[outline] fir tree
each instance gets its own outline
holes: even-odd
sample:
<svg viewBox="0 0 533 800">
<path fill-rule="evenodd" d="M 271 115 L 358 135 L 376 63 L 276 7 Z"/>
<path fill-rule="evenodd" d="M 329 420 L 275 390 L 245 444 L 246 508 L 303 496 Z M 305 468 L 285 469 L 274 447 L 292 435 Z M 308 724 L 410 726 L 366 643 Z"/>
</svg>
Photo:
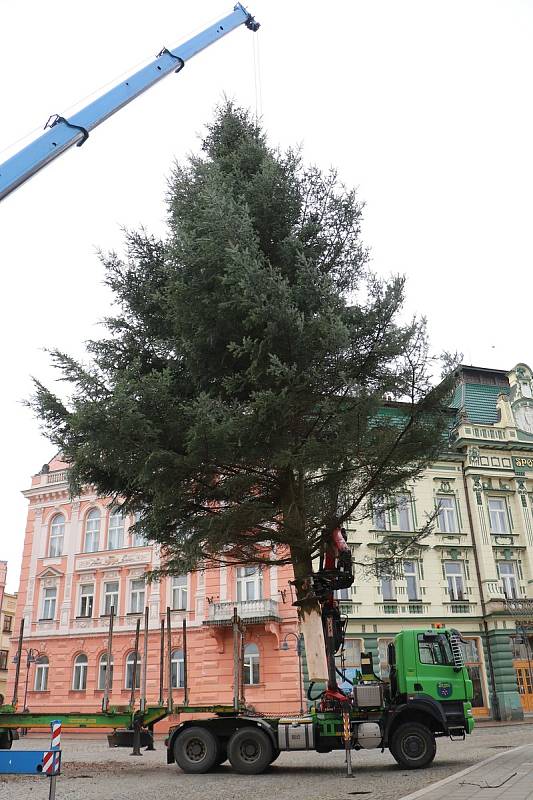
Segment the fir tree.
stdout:
<svg viewBox="0 0 533 800">
<path fill-rule="evenodd" d="M 424 319 L 401 322 L 405 282 L 401 276 L 382 281 L 370 272 L 360 234 L 363 205 L 335 174 L 304 164 L 298 151 L 281 153 L 269 147 L 264 133 L 247 113 L 228 103 L 218 110 L 204 140 L 201 154 L 174 168 L 168 191 L 168 235 L 162 241 L 143 231 L 126 233 L 126 255 L 103 254 L 107 278 L 120 312 L 106 321 L 107 337 L 88 343 L 88 366 L 54 350 L 53 360 L 72 389 L 67 403 L 37 381 L 33 403 L 48 435 L 71 465 L 72 493 L 91 483 L 101 495 L 119 498 L 125 511 L 141 512 L 141 526 L 149 538 L 163 546 L 166 571 L 177 574 L 218 561 L 260 565 L 292 563 L 297 580 L 307 577 L 325 536 L 335 527 L 370 513 L 372 497 L 384 505 L 438 455 L 448 420 L 446 380 L 433 388 Z"/>
</svg>

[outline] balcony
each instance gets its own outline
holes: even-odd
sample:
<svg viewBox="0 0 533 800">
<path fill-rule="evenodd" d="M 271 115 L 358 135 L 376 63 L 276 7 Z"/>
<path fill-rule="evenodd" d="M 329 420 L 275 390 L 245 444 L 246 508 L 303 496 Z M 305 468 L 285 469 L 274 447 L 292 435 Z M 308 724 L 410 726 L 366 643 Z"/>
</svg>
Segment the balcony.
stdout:
<svg viewBox="0 0 533 800">
<path fill-rule="evenodd" d="M 471 613 L 475 608 L 467 601 L 464 602 L 456 602 L 447 604 L 444 606 L 447 614 L 457 614 L 462 615 Z"/>
<path fill-rule="evenodd" d="M 270 621 L 280 622 L 281 618 L 278 611 L 278 605 L 277 601 L 270 599 L 258 599 L 260 600 L 233 601 L 218 603 L 211 603 L 208 607 L 207 619 L 203 621 L 203 625 L 216 626 L 227 626 L 232 624 L 234 609 L 236 607 L 238 616 L 244 623 L 251 624 L 261 624 Z"/>
<path fill-rule="evenodd" d="M 53 471 L 46 474 L 46 482 L 48 485 L 66 482 L 68 479 L 68 470 L 60 470 L 56 471 Z"/>
<path fill-rule="evenodd" d="M 533 599 L 529 598 L 517 599 L 505 599 L 498 602 L 499 608 L 497 610 L 501 613 L 508 614 L 516 618 L 525 617 L 529 619 L 533 619 Z M 493 607 L 497 604 L 493 602 Z"/>
<path fill-rule="evenodd" d="M 401 602 L 397 603 L 393 601 L 389 602 L 376 603 L 379 614 L 384 616 L 395 615 L 429 615 L 431 606 L 427 603 L 414 601 L 405 603 Z"/>
</svg>

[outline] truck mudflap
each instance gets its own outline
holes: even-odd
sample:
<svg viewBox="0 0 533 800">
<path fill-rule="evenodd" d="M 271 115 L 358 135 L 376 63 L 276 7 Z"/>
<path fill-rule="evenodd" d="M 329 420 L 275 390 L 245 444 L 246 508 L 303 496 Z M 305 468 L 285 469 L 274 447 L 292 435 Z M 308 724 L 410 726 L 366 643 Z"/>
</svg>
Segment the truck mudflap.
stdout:
<svg viewBox="0 0 533 800">
<path fill-rule="evenodd" d="M 429 695 L 420 694 L 410 695 L 400 704 L 389 709 L 385 719 L 384 733 L 383 738 L 383 747 L 388 745 L 389 733 L 395 722 L 403 716 L 407 722 L 414 715 L 420 713 L 430 717 L 434 722 L 437 731 L 441 731 L 445 735 L 449 735 L 449 726 L 442 705 Z"/>
</svg>

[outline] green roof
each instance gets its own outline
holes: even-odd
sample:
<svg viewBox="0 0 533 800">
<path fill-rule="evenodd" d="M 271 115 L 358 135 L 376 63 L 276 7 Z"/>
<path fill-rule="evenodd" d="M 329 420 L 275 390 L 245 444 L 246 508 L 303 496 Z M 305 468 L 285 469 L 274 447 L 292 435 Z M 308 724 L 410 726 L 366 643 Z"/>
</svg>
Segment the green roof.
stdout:
<svg viewBox="0 0 533 800">
<path fill-rule="evenodd" d="M 498 396 L 503 393 L 508 395 L 510 391 L 509 387 L 504 387 L 500 385 L 488 385 L 476 383 L 459 383 L 456 388 L 453 399 L 451 403 L 451 407 L 456 409 L 465 411 L 469 421 L 482 424 L 495 424 L 498 420 L 498 413 L 496 403 Z"/>
</svg>

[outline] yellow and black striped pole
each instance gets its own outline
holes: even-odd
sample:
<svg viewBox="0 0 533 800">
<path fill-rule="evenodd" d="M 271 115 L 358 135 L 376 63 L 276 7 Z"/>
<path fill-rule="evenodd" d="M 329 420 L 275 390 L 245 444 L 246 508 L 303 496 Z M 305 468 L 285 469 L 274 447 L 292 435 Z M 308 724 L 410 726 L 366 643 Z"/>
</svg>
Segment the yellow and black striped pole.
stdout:
<svg viewBox="0 0 533 800">
<path fill-rule="evenodd" d="M 351 741 L 350 718 L 350 714 L 349 709 L 343 709 L 343 736 L 345 745 L 346 753 L 347 777 L 352 777 L 353 773 L 352 769 L 351 752 Z"/>
</svg>

